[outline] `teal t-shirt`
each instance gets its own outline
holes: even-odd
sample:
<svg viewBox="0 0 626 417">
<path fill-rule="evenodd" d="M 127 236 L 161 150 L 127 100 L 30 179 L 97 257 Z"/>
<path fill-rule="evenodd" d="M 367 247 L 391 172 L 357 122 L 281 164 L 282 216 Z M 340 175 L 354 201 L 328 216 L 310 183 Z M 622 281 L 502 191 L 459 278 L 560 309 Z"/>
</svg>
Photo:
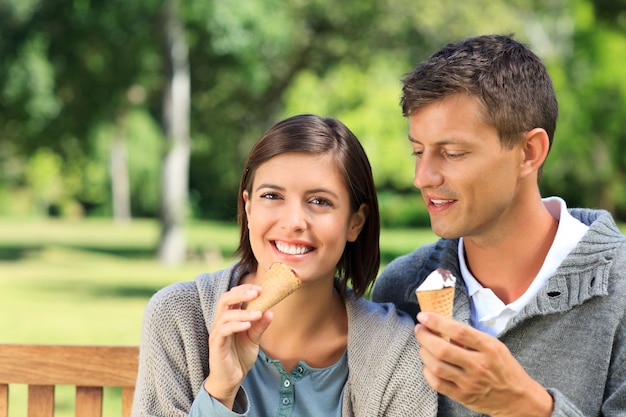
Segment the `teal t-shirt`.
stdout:
<svg viewBox="0 0 626 417">
<path fill-rule="evenodd" d="M 268 416 L 285 417 L 295 416 L 302 417 L 341 417 L 343 389 L 347 380 L 348 372 L 347 351 L 337 363 L 325 368 L 313 368 L 307 365 L 304 361 L 300 361 L 291 372 L 287 372 L 279 361 L 268 358 L 263 351 L 259 351 L 259 356 L 253 367 L 244 380 L 242 384 L 246 398 L 238 398 L 236 402 L 235 411 L 229 410 L 220 403 L 212 399 L 203 388 L 199 394 L 189 415 L 193 417 L 211 416 L 228 417 L 242 416 L 253 417 L 264 417 Z M 246 410 L 236 410 L 243 406 Z"/>
</svg>

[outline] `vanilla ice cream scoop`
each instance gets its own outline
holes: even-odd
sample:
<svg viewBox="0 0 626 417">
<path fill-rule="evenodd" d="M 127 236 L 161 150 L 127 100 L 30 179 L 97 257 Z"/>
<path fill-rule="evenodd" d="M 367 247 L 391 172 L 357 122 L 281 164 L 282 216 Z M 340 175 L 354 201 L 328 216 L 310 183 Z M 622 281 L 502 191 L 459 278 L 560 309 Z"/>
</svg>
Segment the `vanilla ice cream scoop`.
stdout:
<svg viewBox="0 0 626 417">
<path fill-rule="evenodd" d="M 425 280 L 417 289 L 417 291 L 426 291 L 439 290 L 445 288 L 451 287 L 455 287 L 456 278 L 449 270 L 440 267 L 430 273 Z"/>
</svg>

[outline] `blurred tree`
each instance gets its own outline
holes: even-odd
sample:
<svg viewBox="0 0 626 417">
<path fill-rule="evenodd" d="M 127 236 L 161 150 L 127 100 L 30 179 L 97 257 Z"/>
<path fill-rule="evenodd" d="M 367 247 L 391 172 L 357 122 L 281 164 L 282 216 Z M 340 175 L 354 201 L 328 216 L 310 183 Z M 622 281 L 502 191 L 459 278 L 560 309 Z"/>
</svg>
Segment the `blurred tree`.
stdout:
<svg viewBox="0 0 626 417">
<path fill-rule="evenodd" d="M 592 3 L 596 14 L 599 20 L 607 22 L 614 27 L 626 32 L 626 0 L 593 0 Z"/>
<path fill-rule="evenodd" d="M 163 166 L 161 197 L 161 236 L 158 249 L 158 257 L 163 263 L 174 265 L 182 263 L 186 255 L 186 242 L 184 226 L 186 215 L 190 145 L 189 119 L 190 115 L 190 85 L 189 50 L 182 20 L 179 0 L 165 0 L 163 7 L 163 27 L 164 37 L 163 58 L 165 73 L 165 82 L 163 95 L 163 119 L 164 131 L 168 144 Z"/>
<path fill-rule="evenodd" d="M 52 2 L 6 0 L 0 4 L 0 53 L 4 59 L 0 65 L 1 85 L 0 116 L 7 128 L 2 130 L 2 138 L 15 144 L 16 151 L 27 154 L 40 147 L 45 146 L 57 153 L 63 160 L 64 178 L 88 170 L 94 149 L 93 133 L 103 125 L 116 125 L 120 127 L 112 137 L 119 146 L 111 147 L 113 160 L 123 161 L 114 151 L 124 154 L 124 133 L 120 125 L 129 109 L 138 104 L 130 93 L 143 83 L 145 92 L 153 90 L 159 76 L 158 59 L 151 58 L 149 45 L 153 43 L 152 20 L 145 7 L 151 2 L 96 1 Z M 87 188 L 80 188 L 75 196 L 88 206 L 102 204 L 101 196 L 93 201 L 88 196 L 93 195 Z M 110 174 L 114 190 L 121 189 L 117 185 L 129 181 L 122 176 L 126 169 L 119 168 Z M 113 195 L 116 199 L 129 199 L 116 191 Z M 136 20 L 137 15 L 147 16 L 145 20 Z"/>
<path fill-rule="evenodd" d="M 554 146 L 543 182 L 543 189 L 548 194 L 560 194 L 575 205 L 603 208 L 612 212 L 618 219 L 626 219 L 626 189 L 623 185 L 626 180 L 626 133 L 623 128 L 626 117 L 626 84 L 623 79 L 626 72 L 626 61 L 616 58 L 626 56 L 626 38 L 623 32 L 617 31 L 613 27 L 597 23 L 596 10 L 591 2 L 577 1 L 575 11 L 574 31 L 570 49 L 561 57 L 562 61 L 554 71 L 556 87 L 559 93 L 561 113 Z"/>
<path fill-rule="evenodd" d="M 606 10 L 622 15 L 621 2 L 608 4 L 603 0 L 512 0 L 508 2 L 439 0 L 367 0 L 340 2 L 329 0 L 242 0 L 238 3 L 198 0 L 82 0 L 47 2 L 40 0 L 1 0 L 0 7 L 0 160 L 25 161 L 43 146 L 60 157 L 64 187 L 87 208 L 110 206 L 109 182 L 113 190 L 129 189 L 133 213 L 152 216 L 159 214 L 178 228 L 189 211 L 197 216 L 234 220 L 241 165 L 254 140 L 274 121 L 293 113 L 310 112 L 338 116 L 359 136 L 371 157 L 377 182 L 382 191 L 412 193 L 411 175 L 413 161 L 405 141 L 406 127 L 397 105 L 402 74 L 445 42 L 482 33 L 512 33 L 529 44 L 545 59 L 555 80 L 563 112 L 544 185 L 546 192 L 566 195 L 574 206 L 587 199 L 619 212 L 626 204 L 618 189 L 623 171 L 621 125 L 624 93 L 623 66 L 615 60 L 623 54 L 624 31 L 618 31 L 623 18 L 611 19 Z M 168 42 L 165 8 L 172 3 L 179 19 L 178 39 L 188 44 L 176 55 Z M 167 106 L 175 80 L 183 80 L 183 105 Z M 112 160 L 127 160 L 128 167 L 111 170 L 108 181 L 104 175 L 110 151 Z M 170 110 L 184 111 L 189 103 L 189 116 L 180 115 L 181 129 L 173 128 Z M 19 181 L 15 168 L 3 180 Z M 128 200 L 127 191 L 120 191 L 115 201 Z M 602 169 L 594 169 L 593 161 L 602 161 Z M 182 69 L 183 76 L 176 78 L 174 68 Z"/>
<path fill-rule="evenodd" d="M 36 208 L 42 215 L 48 215 L 50 208 L 53 203 L 59 203 L 63 197 L 63 190 L 61 174 L 61 162 L 59 156 L 45 148 L 41 148 L 31 157 L 27 166 L 26 179 L 35 197 L 37 204 Z"/>
</svg>

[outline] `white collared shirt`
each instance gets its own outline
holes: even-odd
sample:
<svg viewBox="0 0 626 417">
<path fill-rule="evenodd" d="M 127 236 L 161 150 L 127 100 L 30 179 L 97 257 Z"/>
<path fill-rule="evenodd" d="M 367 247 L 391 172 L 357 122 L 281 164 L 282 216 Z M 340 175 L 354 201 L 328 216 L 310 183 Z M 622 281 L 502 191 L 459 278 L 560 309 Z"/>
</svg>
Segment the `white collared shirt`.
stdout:
<svg viewBox="0 0 626 417">
<path fill-rule="evenodd" d="M 491 289 L 483 287 L 470 272 L 467 266 L 464 255 L 463 238 L 459 238 L 458 253 L 461 273 L 471 300 L 472 320 L 472 326 L 491 335 L 496 336 L 504 329 L 509 320 L 521 311 L 539 291 L 553 274 L 561 263 L 581 239 L 588 229 L 586 225 L 574 218 L 568 213 L 565 201 L 557 197 L 550 197 L 542 200 L 551 215 L 559 222 L 555 238 L 540 270 L 524 294 L 514 301 L 506 305 L 496 296 Z"/>
</svg>

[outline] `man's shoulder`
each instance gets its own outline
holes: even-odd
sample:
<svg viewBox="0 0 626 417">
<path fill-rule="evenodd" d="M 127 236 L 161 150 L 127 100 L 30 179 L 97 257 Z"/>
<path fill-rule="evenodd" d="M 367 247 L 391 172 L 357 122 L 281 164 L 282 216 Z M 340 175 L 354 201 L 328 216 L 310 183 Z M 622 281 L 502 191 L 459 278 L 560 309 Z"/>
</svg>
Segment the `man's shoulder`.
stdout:
<svg viewBox="0 0 626 417">
<path fill-rule="evenodd" d="M 376 302 L 389 302 L 393 303 L 397 306 L 403 305 L 407 296 L 407 292 L 416 282 L 419 278 L 419 274 L 423 267 L 424 263 L 433 256 L 433 253 L 437 251 L 437 247 L 441 245 L 442 239 L 440 241 L 422 246 L 407 254 L 400 256 L 389 263 L 383 270 L 375 282 L 372 292 L 372 300 Z"/>
<path fill-rule="evenodd" d="M 425 264 L 434 264 L 434 269 L 442 264 L 456 263 L 458 242 L 458 239 L 439 239 L 438 241 L 422 246 L 407 254 L 399 256 L 393 260 L 386 266 L 378 277 L 377 282 L 389 280 L 405 280 L 416 273 L 423 268 Z"/>
</svg>

